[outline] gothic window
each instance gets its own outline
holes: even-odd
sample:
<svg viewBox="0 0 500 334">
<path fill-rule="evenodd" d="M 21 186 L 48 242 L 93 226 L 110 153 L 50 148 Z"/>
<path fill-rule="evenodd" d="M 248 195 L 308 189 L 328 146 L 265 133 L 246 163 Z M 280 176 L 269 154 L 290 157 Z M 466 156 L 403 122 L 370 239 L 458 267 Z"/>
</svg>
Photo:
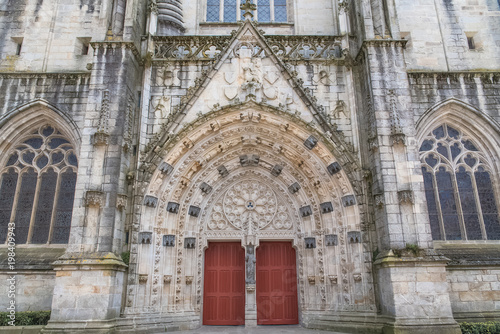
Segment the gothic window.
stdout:
<svg viewBox="0 0 500 334">
<path fill-rule="evenodd" d="M 21 139 L 8 154 L 7 162 L 0 171 L 0 243 L 6 243 L 8 223 L 12 221 L 15 225 L 15 238 L 17 244 L 64 244 L 68 243 L 76 181 L 77 159 L 73 147 L 58 130 L 48 125 L 44 125 Z"/>
<path fill-rule="evenodd" d="M 433 240 L 500 240 L 500 223 L 497 202 L 493 187 L 494 182 L 492 168 L 487 162 L 484 155 L 468 137 L 451 126 L 444 124 L 435 129 L 425 137 L 420 148 L 420 153 L 424 183 Z"/>
<path fill-rule="evenodd" d="M 244 19 L 244 10 L 238 10 L 244 1 L 245 0 L 207 0 L 207 11 L 206 22 L 234 22 Z M 255 21 L 264 22 L 287 22 L 287 15 L 286 0 L 253 0 L 252 2 L 256 4 L 257 10 L 253 12 Z"/>
</svg>

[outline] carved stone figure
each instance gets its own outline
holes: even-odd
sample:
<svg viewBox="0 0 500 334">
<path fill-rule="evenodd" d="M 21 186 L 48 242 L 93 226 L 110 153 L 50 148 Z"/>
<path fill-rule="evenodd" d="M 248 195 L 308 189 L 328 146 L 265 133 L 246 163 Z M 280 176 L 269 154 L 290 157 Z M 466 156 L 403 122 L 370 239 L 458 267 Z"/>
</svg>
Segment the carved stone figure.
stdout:
<svg viewBox="0 0 500 334">
<path fill-rule="evenodd" d="M 247 253 L 245 257 L 246 267 L 246 283 L 249 284 L 255 284 L 255 266 L 256 260 L 254 252 L 254 247 L 253 245 L 249 245 L 248 247 L 247 245 Z"/>
</svg>

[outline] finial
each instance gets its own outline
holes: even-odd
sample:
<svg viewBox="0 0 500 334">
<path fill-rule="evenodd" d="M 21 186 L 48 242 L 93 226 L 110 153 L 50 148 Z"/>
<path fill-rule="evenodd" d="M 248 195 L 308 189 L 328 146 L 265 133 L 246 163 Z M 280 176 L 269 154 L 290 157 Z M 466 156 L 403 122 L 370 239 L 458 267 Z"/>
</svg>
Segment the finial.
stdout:
<svg viewBox="0 0 500 334">
<path fill-rule="evenodd" d="M 257 9 L 256 5 L 251 2 L 251 0 L 246 0 L 245 3 L 241 4 L 240 7 L 241 10 L 245 10 L 245 12 L 243 15 L 245 19 L 246 20 L 251 21 L 253 17 L 253 13 L 251 13 Z"/>
</svg>

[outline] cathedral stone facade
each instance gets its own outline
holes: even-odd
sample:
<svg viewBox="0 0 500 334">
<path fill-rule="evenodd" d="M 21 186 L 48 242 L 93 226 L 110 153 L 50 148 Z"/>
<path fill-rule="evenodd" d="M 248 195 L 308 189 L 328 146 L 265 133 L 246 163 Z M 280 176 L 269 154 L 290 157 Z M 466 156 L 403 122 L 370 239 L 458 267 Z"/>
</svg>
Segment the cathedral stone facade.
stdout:
<svg viewBox="0 0 500 334">
<path fill-rule="evenodd" d="M 8 278 L 15 272 L 16 311 L 51 310 L 51 318 L 43 333 L 141 333 L 191 329 L 206 325 L 242 325 L 299 324 L 305 327 L 356 333 L 460 333 L 458 322 L 496 320 L 500 317 L 500 3 L 496 0 L 259 0 L 255 1 L 231 0 L 4 0 L 0 5 L 0 246 L 1 308 L 10 306 Z M 14 267 L 10 265 L 13 242 L 15 246 Z"/>
</svg>

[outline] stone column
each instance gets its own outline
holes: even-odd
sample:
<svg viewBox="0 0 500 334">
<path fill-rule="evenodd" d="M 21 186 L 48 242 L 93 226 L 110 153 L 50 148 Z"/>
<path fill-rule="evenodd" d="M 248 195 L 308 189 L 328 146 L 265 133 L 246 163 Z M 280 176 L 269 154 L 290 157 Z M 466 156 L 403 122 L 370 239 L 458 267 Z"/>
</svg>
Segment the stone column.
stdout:
<svg viewBox="0 0 500 334">
<path fill-rule="evenodd" d="M 246 264 L 246 277 L 245 281 L 246 285 L 246 290 L 245 323 L 245 327 L 253 327 L 257 326 L 256 291 L 256 281 L 255 276 L 256 272 L 256 266 L 255 247 L 252 245 L 248 245 L 246 248 L 245 264 Z"/>
<path fill-rule="evenodd" d="M 245 327 L 256 327 L 257 325 L 257 316 L 256 293 L 256 284 L 246 284 L 246 295 L 245 318 Z"/>
</svg>

